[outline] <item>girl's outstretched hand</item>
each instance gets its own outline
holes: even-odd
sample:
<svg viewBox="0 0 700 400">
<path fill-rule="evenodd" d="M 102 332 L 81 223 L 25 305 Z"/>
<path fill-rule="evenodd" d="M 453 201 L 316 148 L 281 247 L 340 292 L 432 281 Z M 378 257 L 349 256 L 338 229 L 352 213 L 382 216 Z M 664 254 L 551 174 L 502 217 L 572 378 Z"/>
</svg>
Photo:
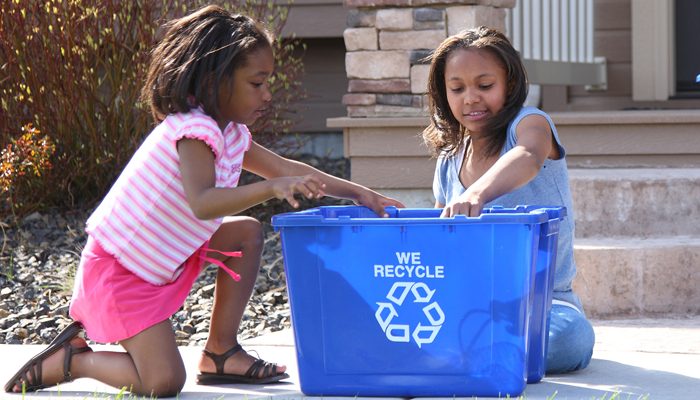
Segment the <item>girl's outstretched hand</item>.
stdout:
<svg viewBox="0 0 700 400">
<path fill-rule="evenodd" d="M 387 197 L 368 189 L 367 191 L 362 193 L 359 198 L 355 200 L 355 204 L 365 206 L 371 209 L 378 215 L 382 217 L 389 217 L 384 207 L 393 206 L 404 209 L 405 205 L 399 201 L 395 199 Z"/>
<path fill-rule="evenodd" d="M 294 195 L 298 193 L 310 199 L 319 198 L 325 196 L 324 190 L 326 185 L 318 178 L 312 175 L 307 175 L 303 176 L 291 176 L 275 178 L 270 180 L 275 198 L 282 200 L 286 200 L 293 208 L 299 208 L 299 202 L 295 199 Z"/>
</svg>

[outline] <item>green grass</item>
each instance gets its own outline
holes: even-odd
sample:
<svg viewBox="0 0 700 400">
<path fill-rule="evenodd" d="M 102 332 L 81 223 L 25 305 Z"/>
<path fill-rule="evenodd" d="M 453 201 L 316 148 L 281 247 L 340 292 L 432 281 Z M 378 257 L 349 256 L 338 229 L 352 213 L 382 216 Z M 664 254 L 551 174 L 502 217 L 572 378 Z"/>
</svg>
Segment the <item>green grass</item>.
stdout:
<svg viewBox="0 0 700 400">
<path fill-rule="evenodd" d="M 110 400 L 154 400 L 158 398 L 155 396 L 140 396 L 129 392 L 125 386 L 118 393 L 114 394 L 93 392 L 91 395 L 87 395 L 82 399 L 87 400 L 95 400 L 99 399 Z M 26 399 L 27 394 L 26 390 L 26 386 L 23 382 L 22 389 L 22 400 Z M 61 393 L 60 384 L 57 385 L 57 398 L 61 398 Z M 211 400 L 221 400 L 224 396 L 222 395 L 217 398 Z M 179 394 L 174 397 L 176 400 L 180 398 Z M 49 399 L 53 398 L 52 395 Z"/>
</svg>

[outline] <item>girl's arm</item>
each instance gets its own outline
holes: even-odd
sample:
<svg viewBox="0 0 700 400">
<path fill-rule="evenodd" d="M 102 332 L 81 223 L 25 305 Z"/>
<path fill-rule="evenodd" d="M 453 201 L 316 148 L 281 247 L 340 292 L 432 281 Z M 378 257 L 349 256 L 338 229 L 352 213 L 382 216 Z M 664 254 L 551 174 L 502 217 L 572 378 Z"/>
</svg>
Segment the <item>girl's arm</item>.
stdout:
<svg viewBox="0 0 700 400">
<path fill-rule="evenodd" d="M 187 200 L 195 216 L 201 219 L 209 219 L 236 214 L 248 208 L 272 198 L 285 199 L 294 207 L 298 207 L 298 203 L 294 198 L 294 194 L 299 193 L 311 198 L 315 196 L 319 197 L 323 195 L 323 182 L 314 176 L 289 176 L 255 183 L 232 188 L 216 188 L 215 183 L 215 158 L 210 148 L 202 141 L 194 139 L 180 139 L 177 146 L 183 185 Z"/>
<path fill-rule="evenodd" d="M 251 146 L 244 159 L 243 168 L 266 179 L 277 179 L 281 177 L 302 176 L 313 178 L 315 182 L 322 182 L 322 189 L 324 193 L 334 197 L 352 200 L 359 205 L 367 206 L 380 216 L 387 216 L 384 207 L 389 206 L 405 207 L 401 202 L 384 196 L 361 185 L 325 173 L 307 164 L 282 157 L 252 141 Z"/>
<path fill-rule="evenodd" d="M 517 142 L 515 147 L 507 152 L 495 162 L 493 166 L 470 186 L 464 193 L 444 208 L 442 216 L 449 217 L 459 214 L 475 217 L 480 215 L 484 205 L 490 201 L 514 190 L 528 183 L 537 175 L 548 157 L 557 158 L 558 153 L 548 121 L 542 115 L 531 115 L 522 119 L 516 128 Z"/>
</svg>

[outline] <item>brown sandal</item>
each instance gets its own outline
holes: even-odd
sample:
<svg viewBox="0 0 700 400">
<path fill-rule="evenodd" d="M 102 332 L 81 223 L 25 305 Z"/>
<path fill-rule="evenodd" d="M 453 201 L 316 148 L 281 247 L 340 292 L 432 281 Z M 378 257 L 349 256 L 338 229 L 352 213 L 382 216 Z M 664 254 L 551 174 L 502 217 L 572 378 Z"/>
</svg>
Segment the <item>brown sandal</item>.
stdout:
<svg viewBox="0 0 700 400">
<path fill-rule="evenodd" d="M 83 328 L 81 323 L 76 321 L 72 323 L 62 331 L 58 335 L 45 349 L 25 363 L 11 379 L 5 384 L 4 388 L 6 392 L 13 392 L 14 386 L 23 387 L 23 392 L 32 392 L 58 384 L 72 381 L 72 376 L 70 370 L 70 364 L 73 355 L 91 351 L 93 350 L 88 346 L 79 348 L 75 348 L 70 345 L 71 340 L 77 336 Z M 61 349 L 65 349 L 64 364 L 64 373 L 63 380 L 54 384 L 47 385 L 42 383 L 42 362 Z"/>
<path fill-rule="evenodd" d="M 215 354 L 203 349 L 203 354 L 212 359 L 216 367 L 216 373 L 201 373 L 197 375 L 197 383 L 203 385 L 226 384 L 242 383 L 245 384 L 263 384 L 277 382 L 290 376 L 285 373 L 276 374 L 276 369 L 277 365 L 260 359 L 256 359 L 244 375 L 232 374 L 224 374 L 224 365 L 226 360 L 238 352 L 243 350 L 240 344 L 238 344 L 223 354 Z M 262 376 L 258 375 L 262 370 Z"/>
</svg>

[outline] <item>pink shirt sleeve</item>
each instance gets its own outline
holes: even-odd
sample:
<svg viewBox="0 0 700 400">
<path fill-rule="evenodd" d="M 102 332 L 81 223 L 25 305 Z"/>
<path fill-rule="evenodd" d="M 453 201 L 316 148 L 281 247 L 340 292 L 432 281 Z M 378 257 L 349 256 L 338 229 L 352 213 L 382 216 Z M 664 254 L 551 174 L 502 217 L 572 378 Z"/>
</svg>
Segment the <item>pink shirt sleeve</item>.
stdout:
<svg viewBox="0 0 700 400">
<path fill-rule="evenodd" d="M 199 140 L 203 141 L 214 153 L 215 159 L 219 159 L 223 151 L 224 143 L 224 138 L 218 126 L 214 120 L 208 117 L 203 116 L 195 116 L 190 118 L 181 125 L 173 137 L 176 144 L 178 140 L 185 138 Z"/>
</svg>

